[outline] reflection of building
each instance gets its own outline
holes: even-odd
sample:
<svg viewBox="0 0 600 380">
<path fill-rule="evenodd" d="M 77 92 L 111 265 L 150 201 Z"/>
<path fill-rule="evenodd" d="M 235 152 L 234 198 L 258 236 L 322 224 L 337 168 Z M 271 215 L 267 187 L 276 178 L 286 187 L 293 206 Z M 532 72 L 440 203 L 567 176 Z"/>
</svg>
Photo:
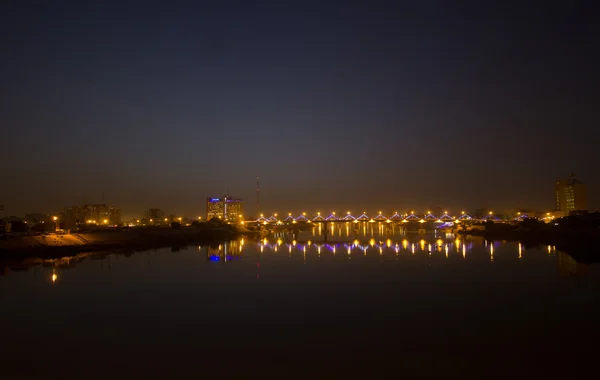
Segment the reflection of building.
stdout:
<svg viewBox="0 0 600 380">
<path fill-rule="evenodd" d="M 217 261 L 226 262 L 230 261 L 237 260 L 242 256 L 243 240 L 241 241 L 227 241 L 222 244 L 213 247 L 207 246 L 202 249 L 205 253 L 207 261 Z"/>
<path fill-rule="evenodd" d="M 583 275 L 587 272 L 588 266 L 585 264 L 577 262 L 576 260 L 569 255 L 565 253 L 559 252 L 558 255 L 558 262 L 560 275 L 563 276 Z"/>
<path fill-rule="evenodd" d="M 568 179 L 564 180 L 556 178 L 555 186 L 556 210 L 561 211 L 566 215 L 578 211 L 587 211 L 587 188 L 585 184 L 575 178 L 574 174 L 570 174 Z"/>
<path fill-rule="evenodd" d="M 210 197 L 207 198 L 207 208 L 206 219 L 209 220 L 214 218 L 218 218 L 225 221 L 232 222 L 241 220 L 243 213 L 243 202 L 241 199 L 237 199 L 227 196 L 222 198 Z"/>
</svg>

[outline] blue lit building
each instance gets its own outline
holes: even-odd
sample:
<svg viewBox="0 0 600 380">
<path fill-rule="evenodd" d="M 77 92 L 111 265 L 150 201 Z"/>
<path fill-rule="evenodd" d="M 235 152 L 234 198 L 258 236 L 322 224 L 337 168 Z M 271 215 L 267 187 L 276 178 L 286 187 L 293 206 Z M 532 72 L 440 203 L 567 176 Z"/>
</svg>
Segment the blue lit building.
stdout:
<svg viewBox="0 0 600 380">
<path fill-rule="evenodd" d="M 206 220 L 210 220 L 216 218 L 229 222 L 237 222 L 243 220 L 243 201 L 229 196 L 223 197 L 207 197 Z"/>
</svg>

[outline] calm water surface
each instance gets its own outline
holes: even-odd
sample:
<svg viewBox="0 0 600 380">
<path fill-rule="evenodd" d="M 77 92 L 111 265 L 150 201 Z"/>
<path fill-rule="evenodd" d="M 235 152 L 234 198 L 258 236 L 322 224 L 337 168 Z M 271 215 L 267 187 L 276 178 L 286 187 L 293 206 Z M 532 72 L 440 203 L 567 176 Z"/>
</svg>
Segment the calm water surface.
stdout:
<svg viewBox="0 0 600 380">
<path fill-rule="evenodd" d="M 282 240 L 230 242 L 214 247 L 188 247 L 184 249 L 162 249 L 125 256 L 115 254 L 68 260 L 25 268 L 7 267 L 0 279 L 0 322 L 0 373 L 7 378 L 38 376 L 65 378 L 106 378 L 110 376 L 173 378 L 228 377 L 317 378 L 356 375 L 384 378 L 426 376 L 484 378 L 489 377 L 566 375 L 573 378 L 590 376 L 583 373 L 598 344 L 600 265 L 584 265 L 552 247 L 526 247 L 520 244 L 478 240 L 460 241 L 449 235 L 423 237 L 407 234 L 390 239 L 362 242 L 302 243 Z"/>
</svg>

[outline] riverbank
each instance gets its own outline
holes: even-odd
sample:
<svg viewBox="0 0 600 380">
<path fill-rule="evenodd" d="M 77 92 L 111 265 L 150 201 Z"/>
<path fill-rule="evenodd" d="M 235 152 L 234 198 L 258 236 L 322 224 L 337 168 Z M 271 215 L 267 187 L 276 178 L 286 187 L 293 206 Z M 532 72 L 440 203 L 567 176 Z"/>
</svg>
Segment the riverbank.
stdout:
<svg viewBox="0 0 600 380">
<path fill-rule="evenodd" d="M 520 228 L 516 228 L 506 225 L 488 225 L 483 229 L 457 230 L 456 233 L 465 236 L 479 236 L 491 241 L 517 241 L 529 246 L 550 245 L 556 247 L 556 249 L 569 254 L 579 262 L 586 263 L 591 263 L 600 262 L 600 248 L 597 246 L 600 241 L 600 232 L 597 228 L 591 229 L 566 229 L 554 228 L 551 226 L 544 226 L 532 229 Z"/>
<path fill-rule="evenodd" d="M 221 242 L 225 240 L 234 240 L 243 233 L 239 230 L 223 228 L 200 229 L 193 227 L 179 229 L 163 228 L 131 228 L 127 229 L 111 228 L 100 229 L 92 231 L 63 234 L 41 234 L 37 235 L 5 236 L 0 240 L 0 260 L 10 260 L 30 258 L 41 258 L 48 259 L 75 256 L 81 253 L 108 251 L 138 251 L 156 248 L 191 245 L 192 244 L 202 245 Z"/>
</svg>

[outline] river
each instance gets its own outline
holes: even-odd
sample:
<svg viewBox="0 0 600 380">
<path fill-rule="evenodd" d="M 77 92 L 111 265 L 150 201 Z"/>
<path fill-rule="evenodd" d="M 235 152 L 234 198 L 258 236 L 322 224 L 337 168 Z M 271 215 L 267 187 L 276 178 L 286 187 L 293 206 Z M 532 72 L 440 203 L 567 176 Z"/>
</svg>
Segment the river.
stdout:
<svg viewBox="0 0 600 380">
<path fill-rule="evenodd" d="M 562 374 L 576 378 L 597 346 L 599 316 L 600 265 L 579 263 L 551 246 L 527 247 L 519 243 L 491 242 L 475 238 L 462 241 L 451 235 L 422 235 L 404 233 L 390 238 L 375 236 L 371 239 L 335 241 L 326 244 L 275 239 L 256 242 L 242 239 L 210 247 L 187 247 L 140 252 L 130 255 L 102 254 L 35 265 L 2 264 L 0 271 L 0 373 L 7 378 L 38 376 L 63 378 L 154 377 L 161 378 L 233 376 L 287 378 L 355 376 L 386 377 L 445 377 L 544 376 Z M 309 234 L 308 240 L 318 240 L 319 234 Z"/>
</svg>

